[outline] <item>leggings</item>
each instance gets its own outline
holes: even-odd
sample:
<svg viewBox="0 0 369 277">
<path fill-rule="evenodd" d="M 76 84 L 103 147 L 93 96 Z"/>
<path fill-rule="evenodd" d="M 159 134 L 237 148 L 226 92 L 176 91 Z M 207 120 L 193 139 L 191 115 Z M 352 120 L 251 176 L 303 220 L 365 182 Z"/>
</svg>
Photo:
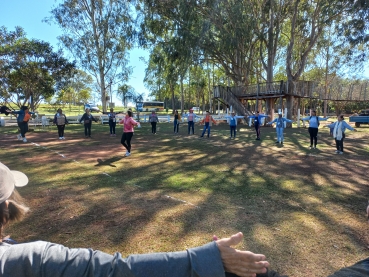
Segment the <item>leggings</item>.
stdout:
<svg viewBox="0 0 369 277">
<path fill-rule="evenodd" d="M 110 134 L 115 134 L 115 132 L 116 122 L 113 122 L 113 120 L 109 120 Z"/>
<path fill-rule="evenodd" d="M 188 134 L 190 134 L 190 130 L 192 127 L 192 134 L 194 134 L 194 121 L 188 121 Z"/>
<path fill-rule="evenodd" d="M 336 146 L 337 150 L 343 152 L 343 143 L 345 136 L 344 132 L 343 134 L 342 132 L 342 139 L 340 140 L 335 139 L 336 143 Z"/>
<path fill-rule="evenodd" d="M 260 125 L 259 124 L 255 124 L 255 127 L 254 125 L 257 137 L 258 138 L 260 138 Z"/>
<path fill-rule="evenodd" d="M 230 137 L 232 137 L 232 133 L 235 139 L 236 136 L 236 126 L 230 126 Z"/>
<path fill-rule="evenodd" d="M 86 138 L 88 135 L 90 138 L 91 134 L 91 127 L 92 123 L 91 122 L 89 123 L 85 123 L 84 126 L 85 130 L 85 134 Z"/>
<path fill-rule="evenodd" d="M 131 151 L 131 140 L 133 136 L 133 132 L 125 132 L 123 134 L 122 133 L 121 144 L 125 147 L 130 154 Z"/>
<path fill-rule="evenodd" d="M 317 140 L 318 128 L 314 128 L 310 127 L 308 129 L 310 136 L 310 145 L 312 148 L 313 144 L 315 147 L 317 144 Z"/>
<path fill-rule="evenodd" d="M 151 122 L 152 132 L 154 134 L 156 134 L 156 126 L 157 122 Z"/>
<path fill-rule="evenodd" d="M 58 133 L 59 137 L 64 137 L 64 133 L 65 125 L 57 125 L 58 131 Z"/>
<path fill-rule="evenodd" d="M 25 138 L 25 135 L 28 131 L 28 122 L 18 122 L 18 127 L 19 127 L 22 138 Z"/>
</svg>

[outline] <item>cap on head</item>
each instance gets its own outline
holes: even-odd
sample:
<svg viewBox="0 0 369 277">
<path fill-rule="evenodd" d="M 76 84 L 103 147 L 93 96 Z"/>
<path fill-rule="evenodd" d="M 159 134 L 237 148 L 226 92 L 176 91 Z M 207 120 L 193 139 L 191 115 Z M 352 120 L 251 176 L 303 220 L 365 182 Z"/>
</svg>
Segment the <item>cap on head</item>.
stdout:
<svg viewBox="0 0 369 277">
<path fill-rule="evenodd" d="M 28 178 L 24 173 L 17 171 L 11 170 L 6 166 L 4 164 L 0 163 L 0 203 L 1 203 L 7 200 L 13 192 L 15 187 L 22 187 L 28 184 Z"/>
</svg>

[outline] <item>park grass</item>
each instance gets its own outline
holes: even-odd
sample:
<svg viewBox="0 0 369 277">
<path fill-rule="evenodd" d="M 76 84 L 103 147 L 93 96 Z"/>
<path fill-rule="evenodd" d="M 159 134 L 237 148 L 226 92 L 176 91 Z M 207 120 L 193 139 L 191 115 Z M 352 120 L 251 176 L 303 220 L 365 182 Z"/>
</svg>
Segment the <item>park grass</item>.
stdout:
<svg viewBox="0 0 369 277">
<path fill-rule="evenodd" d="M 112 253 L 118 251 L 124 254 L 169 251 L 175 251 L 209 242 L 213 234 L 223 238 L 241 230 L 246 238 L 239 248 L 265 254 L 272 268 L 290 276 L 326 276 L 336 270 L 368 256 L 369 234 L 364 212 L 368 196 L 368 183 L 367 179 L 369 150 L 367 146 L 369 128 L 359 128 L 359 132 L 347 134 L 345 155 L 333 155 L 332 139 L 327 135 L 328 130 L 320 129 L 318 150 L 309 150 L 307 129 L 286 129 L 286 138 L 284 147 L 275 144 L 275 131 L 271 128 L 262 128 L 262 141 L 255 141 L 254 130 L 240 124 L 237 140 L 230 140 L 226 123 L 213 127 L 211 139 L 198 139 L 200 126 L 196 126 L 198 136 L 187 136 L 185 128 L 181 126 L 182 135 L 172 135 L 172 124 L 159 123 L 157 135 L 152 135 L 148 124 L 142 124 L 142 128 L 136 130 L 133 139 L 132 157 L 124 158 L 124 151 L 119 143 L 120 129 L 117 138 L 108 137 L 108 127 L 100 124 L 93 124 L 92 139 L 85 139 L 81 125 L 67 125 L 65 141 L 58 141 L 56 128 L 37 129 L 28 135 L 30 143 L 24 144 L 15 140 L 16 129 L 12 127 L 0 127 L 0 160 L 14 170 L 26 172 L 30 180 L 29 185 L 19 190 L 31 207 L 30 215 L 23 221 L 11 226 L 5 231 L 18 241 L 46 240 L 61 243 L 70 247 L 89 247 Z"/>
</svg>

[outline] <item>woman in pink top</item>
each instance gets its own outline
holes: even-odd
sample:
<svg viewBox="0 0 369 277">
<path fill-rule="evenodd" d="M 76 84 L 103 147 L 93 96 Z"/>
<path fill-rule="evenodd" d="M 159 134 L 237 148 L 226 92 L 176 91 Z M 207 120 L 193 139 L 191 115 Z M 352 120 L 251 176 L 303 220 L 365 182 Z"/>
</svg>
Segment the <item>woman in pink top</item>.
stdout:
<svg viewBox="0 0 369 277">
<path fill-rule="evenodd" d="M 125 156 L 130 156 L 131 148 L 131 140 L 133 136 L 134 128 L 132 127 L 137 126 L 139 126 L 139 123 L 132 119 L 132 111 L 127 111 L 125 118 L 123 119 L 118 123 L 123 124 L 124 124 L 123 132 L 121 140 L 121 144 L 127 149 Z"/>
</svg>

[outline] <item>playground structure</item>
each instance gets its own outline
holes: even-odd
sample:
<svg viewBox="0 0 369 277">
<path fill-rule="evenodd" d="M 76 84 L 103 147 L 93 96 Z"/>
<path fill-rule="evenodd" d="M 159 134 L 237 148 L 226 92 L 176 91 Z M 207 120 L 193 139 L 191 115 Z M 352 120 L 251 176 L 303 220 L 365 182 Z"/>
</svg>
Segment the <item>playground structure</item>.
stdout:
<svg viewBox="0 0 369 277">
<path fill-rule="evenodd" d="M 253 85 L 233 87 L 214 86 L 213 93 L 213 98 L 229 106 L 238 114 L 247 116 L 251 114 L 250 110 L 261 111 L 263 101 L 265 104 L 265 111 L 273 121 L 276 106 L 281 110 L 287 108 L 288 113 L 287 118 L 292 119 L 296 119 L 300 110 L 305 111 L 306 101 L 301 100 L 308 99 L 310 104 L 314 100 L 324 101 L 324 114 L 327 114 L 327 101 L 354 101 L 358 102 L 369 101 L 368 82 L 357 84 L 350 84 L 344 85 L 336 82 L 334 85 L 324 86 L 318 83 L 311 81 L 300 81 L 292 82 L 278 81 L 280 82 L 262 83 Z"/>
</svg>

